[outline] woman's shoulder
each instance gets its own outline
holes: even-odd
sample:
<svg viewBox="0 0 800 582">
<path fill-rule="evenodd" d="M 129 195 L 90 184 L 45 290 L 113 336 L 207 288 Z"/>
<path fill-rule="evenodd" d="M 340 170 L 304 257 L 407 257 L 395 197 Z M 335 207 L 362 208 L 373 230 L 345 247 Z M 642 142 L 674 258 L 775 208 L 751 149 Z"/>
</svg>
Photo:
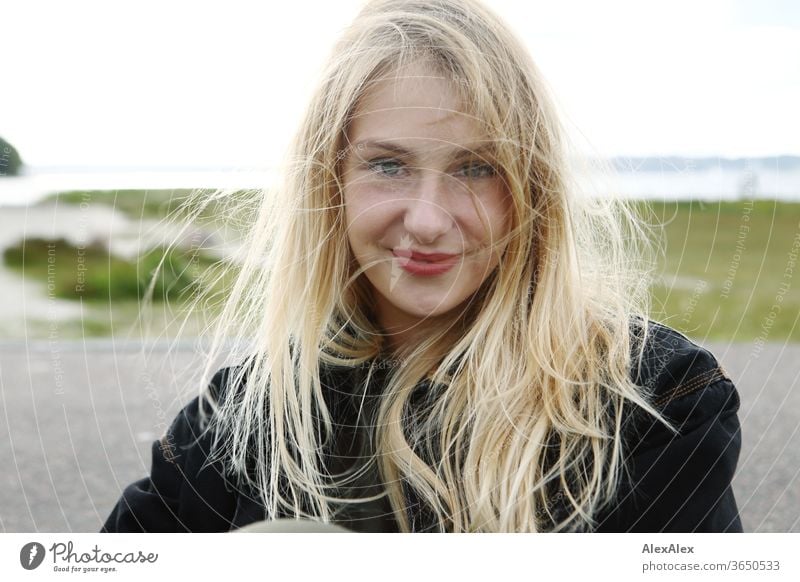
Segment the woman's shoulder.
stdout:
<svg viewBox="0 0 800 582">
<path fill-rule="evenodd" d="M 220 403 L 229 395 L 235 395 L 240 393 L 244 389 L 248 373 L 250 366 L 245 363 L 225 365 L 217 369 L 205 385 L 205 389 L 201 395 L 202 398 Z"/>
<path fill-rule="evenodd" d="M 632 380 L 640 387 L 651 405 L 678 429 L 681 433 L 685 433 L 708 421 L 736 413 L 740 404 L 740 398 L 734 382 L 717 358 L 710 350 L 699 345 L 678 331 L 666 325 L 653 321 L 648 321 L 649 331 L 643 350 L 634 357 L 631 373 Z M 650 425 L 661 425 L 657 421 L 640 409 L 636 417 Z M 670 435 L 657 429 L 654 434 L 664 434 L 665 438 Z"/>
<path fill-rule="evenodd" d="M 648 324 L 648 332 L 643 349 L 639 353 L 640 343 L 636 346 L 632 360 L 631 377 L 634 382 L 652 395 L 654 403 L 660 407 L 701 390 L 709 385 L 724 381 L 732 382 L 730 376 L 714 354 L 708 349 L 699 345 L 680 332 L 664 324 L 650 320 Z"/>
<path fill-rule="evenodd" d="M 669 326 L 649 321 L 649 331 L 640 360 L 635 362 L 632 375 L 647 400 L 678 433 L 674 432 L 642 408 L 635 407 L 626 419 L 627 427 L 624 445 L 628 473 L 623 481 L 618 504 L 602 517 L 596 531 L 679 532 L 717 532 L 742 530 L 731 482 L 737 465 L 741 444 L 741 431 L 737 413 L 740 401 L 735 385 L 713 353 Z"/>
</svg>

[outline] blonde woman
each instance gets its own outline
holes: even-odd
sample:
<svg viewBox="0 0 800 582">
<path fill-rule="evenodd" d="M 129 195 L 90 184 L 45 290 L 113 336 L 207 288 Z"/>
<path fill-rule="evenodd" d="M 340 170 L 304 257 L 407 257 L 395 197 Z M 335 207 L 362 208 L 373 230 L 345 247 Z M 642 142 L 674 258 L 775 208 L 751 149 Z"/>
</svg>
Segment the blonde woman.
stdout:
<svg viewBox="0 0 800 582">
<path fill-rule="evenodd" d="M 633 214 L 617 201 L 579 195 L 570 173 L 563 134 L 541 76 L 522 45 L 496 16 L 475 0 L 378 0 L 367 3 L 335 48 L 295 140 L 285 182 L 277 195 L 264 195 L 245 247 L 250 249 L 220 320 L 213 360 L 230 335 L 253 339 L 234 365 L 214 373 L 207 389 L 180 413 L 165 436 L 153 446 L 152 474 L 126 488 L 102 531 L 230 531 L 265 520 L 309 520 L 353 531 L 447 532 L 636 531 L 742 531 L 731 483 L 741 444 L 737 391 L 712 354 L 673 330 L 648 319 L 648 274 L 640 257 L 644 235 Z"/>
</svg>

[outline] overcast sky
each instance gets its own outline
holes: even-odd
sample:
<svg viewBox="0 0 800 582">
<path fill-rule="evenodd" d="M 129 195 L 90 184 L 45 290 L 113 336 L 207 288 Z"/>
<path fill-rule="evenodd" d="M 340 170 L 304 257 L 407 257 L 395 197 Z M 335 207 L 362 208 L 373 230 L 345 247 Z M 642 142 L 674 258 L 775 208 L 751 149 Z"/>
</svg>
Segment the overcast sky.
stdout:
<svg viewBox="0 0 800 582">
<path fill-rule="evenodd" d="M 325 56 L 339 31 L 353 18 L 362 1 L 294 0 L 290 2 L 148 2 L 0 0 L 0 36 L 3 40 L 0 80 L 0 135 L 16 146 L 30 165 L 131 166 L 269 166 L 277 162 L 293 130 Z M 607 155 L 753 156 L 800 153 L 800 3 L 789 0 L 691 1 L 486 0 L 524 40 L 548 80 L 570 124 L 596 152 Z"/>
</svg>

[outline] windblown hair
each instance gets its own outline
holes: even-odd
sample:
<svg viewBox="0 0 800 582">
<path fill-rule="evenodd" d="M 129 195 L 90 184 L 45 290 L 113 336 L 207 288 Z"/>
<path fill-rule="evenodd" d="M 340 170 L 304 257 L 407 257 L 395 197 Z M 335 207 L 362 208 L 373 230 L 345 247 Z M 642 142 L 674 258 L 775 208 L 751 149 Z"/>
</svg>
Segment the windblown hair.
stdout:
<svg viewBox="0 0 800 582">
<path fill-rule="evenodd" d="M 263 497 L 268 519 L 285 516 L 334 521 L 339 504 L 353 501 L 336 497 L 341 475 L 331 475 L 323 454 L 333 437 L 336 419 L 326 403 L 321 369 L 367 369 L 359 378 L 368 383 L 375 368 L 388 354 L 383 330 L 375 323 L 373 290 L 350 251 L 344 217 L 341 161 L 347 150 L 347 128 L 358 102 L 376 81 L 393 74 L 406 64 L 424 61 L 452 81 L 466 112 L 482 122 L 494 145 L 491 161 L 503 178 L 512 201 L 512 224 L 508 236 L 494 243 L 506 246 L 499 264 L 459 312 L 441 319 L 424 340 L 392 356 L 403 365 L 390 368 L 380 401 L 375 438 L 376 461 L 400 530 L 411 531 L 403 487 L 409 487 L 435 517 L 441 531 L 519 532 L 592 530 L 598 513 L 613 500 L 625 467 L 622 443 L 623 404 L 632 404 L 665 422 L 649 404 L 644 390 L 630 376 L 647 338 L 649 270 L 644 257 L 647 236 L 634 212 L 622 200 L 582 195 L 567 153 L 567 140 L 546 85 L 524 46 L 495 15 L 475 0 L 375 0 L 367 3 L 336 45 L 290 149 L 283 180 L 274 191 L 264 191 L 244 245 L 247 250 L 218 321 L 206 374 L 230 337 L 248 337 L 233 385 L 217 403 L 210 399 L 209 428 L 215 435 L 214 458 Z M 424 404 L 412 414 L 409 402 L 414 388 L 429 382 Z"/>
</svg>

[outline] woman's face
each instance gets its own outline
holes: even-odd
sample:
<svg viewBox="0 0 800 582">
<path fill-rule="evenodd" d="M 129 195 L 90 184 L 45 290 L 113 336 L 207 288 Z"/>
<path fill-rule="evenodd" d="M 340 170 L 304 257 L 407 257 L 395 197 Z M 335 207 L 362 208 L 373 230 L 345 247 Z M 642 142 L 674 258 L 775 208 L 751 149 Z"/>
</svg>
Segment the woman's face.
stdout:
<svg viewBox="0 0 800 582">
<path fill-rule="evenodd" d="M 503 249 L 489 247 L 507 233 L 510 207 L 509 195 L 488 154 L 479 150 L 489 145 L 477 121 L 465 113 L 447 80 L 418 64 L 380 81 L 361 99 L 347 133 L 348 148 L 343 161 L 343 190 L 349 245 L 360 266 L 371 265 L 364 273 L 376 291 L 377 318 L 395 345 L 414 334 L 414 328 L 425 320 L 452 311 L 472 295 L 496 267 Z M 441 254 L 426 259 L 420 254 Z"/>
</svg>

